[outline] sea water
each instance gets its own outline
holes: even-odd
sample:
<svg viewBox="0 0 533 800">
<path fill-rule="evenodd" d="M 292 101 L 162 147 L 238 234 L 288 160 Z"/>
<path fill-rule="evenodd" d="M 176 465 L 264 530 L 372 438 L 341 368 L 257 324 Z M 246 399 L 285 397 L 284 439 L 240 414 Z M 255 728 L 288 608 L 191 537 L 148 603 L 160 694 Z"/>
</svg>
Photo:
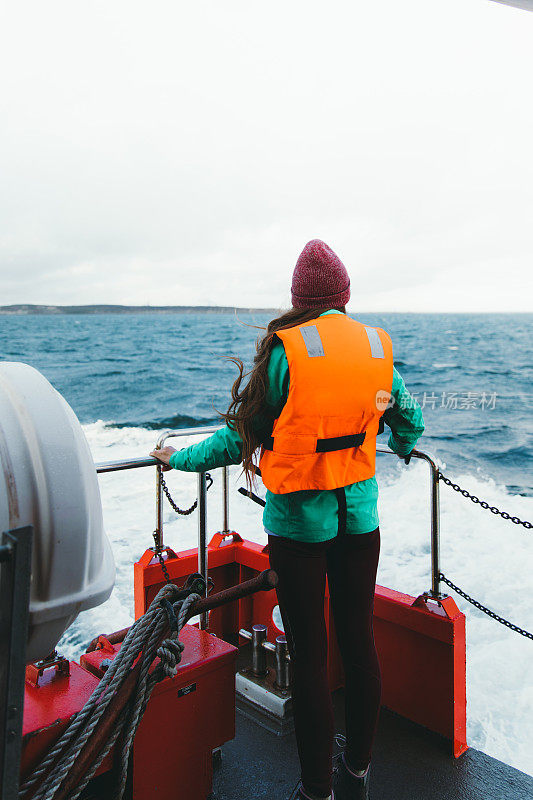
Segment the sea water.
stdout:
<svg viewBox="0 0 533 800">
<path fill-rule="evenodd" d="M 251 365 L 255 341 L 269 317 L 263 314 L 149 314 L 3 316 L 0 325 L 0 358 L 32 364 L 64 395 L 82 422 L 96 462 L 147 455 L 162 430 L 220 423 L 217 411 L 226 409 L 236 368 L 224 358 L 234 353 Z M 365 324 L 383 326 L 393 337 L 395 365 L 422 406 L 427 430 L 418 446 L 436 456 L 445 474 L 480 498 L 523 519 L 533 519 L 532 439 L 532 315 L 355 314 Z M 533 773 L 533 673 L 530 667 L 533 643 L 491 619 L 451 592 L 467 619 L 467 733 L 469 744 L 526 772 Z M 527 630 L 533 630 L 533 614 L 530 601 L 533 560 L 533 532 L 483 510 L 441 483 L 441 571 L 480 602 Z M 100 476 L 105 523 L 117 564 L 117 584 L 110 599 L 100 607 L 82 614 L 64 636 L 59 649 L 70 658 L 78 657 L 93 636 L 126 627 L 133 619 L 133 562 L 151 545 L 154 526 L 154 473 L 150 468 Z M 429 483 L 427 465 L 414 459 L 408 466 L 394 456 L 379 455 L 377 469 L 380 491 L 379 509 L 382 544 L 378 583 L 414 595 L 430 588 Z M 265 543 L 260 508 L 235 491 L 243 482 L 239 467 L 231 467 L 230 526 L 249 539 Z M 196 515 L 178 518 L 166 503 L 164 513 L 164 541 L 177 550 L 196 545 Z M 181 507 L 193 503 L 197 476 L 173 471 L 165 477 Z M 208 531 L 219 530 L 222 522 L 221 471 L 213 471 L 214 485 L 208 494 Z M 172 443 L 180 447 L 195 441 L 187 436 Z"/>
</svg>

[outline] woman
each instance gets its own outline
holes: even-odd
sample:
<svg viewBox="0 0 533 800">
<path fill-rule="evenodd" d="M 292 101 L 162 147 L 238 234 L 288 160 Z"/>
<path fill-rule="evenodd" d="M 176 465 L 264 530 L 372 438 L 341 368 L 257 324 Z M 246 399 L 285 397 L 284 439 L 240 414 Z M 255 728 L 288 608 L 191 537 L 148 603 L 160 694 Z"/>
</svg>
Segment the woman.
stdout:
<svg viewBox="0 0 533 800">
<path fill-rule="evenodd" d="M 150 453 L 174 469 L 200 471 L 242 462 L 250 486 L 255 473 L 254 454 L 261 445 L 260 473 L 267 490 L 263 521 L 268 537 L 270 565 L 278 573 L 277 595 L 291 657 L 295 730 L 302 777 L 290 800 L 360 800 L 368 797 L 369 768 L 380 703 L 381 680 L 372 627 L 373 604 L 380 543 L 375 472 L 375 442 L 381 416 L 391 428 L 388 446 L 402 458 L 408 455 L 425 429 L 420 408 L 393 367 L 390 337 L 382 330 L 365 326 L 346 316 L 345 306 L 350 297 L 350 277 L 337 255 L 321 240 L 311 240 L 300 254 L 292 278 L 292 310 L 269 323 L 265 336 L 258 343 L 250 380 L 243 386 L 243 364 L 236 358 L 240 373 L 232 389 L 232 400 L 225 418 L 226 426 L 204 441 L 179 451 L 167 447 Z M 346 748 L 332 770 L 333 714 L 327 675 L 327 638 L 323 611 L 326 574 L 345 675 Z"/>
</svg>

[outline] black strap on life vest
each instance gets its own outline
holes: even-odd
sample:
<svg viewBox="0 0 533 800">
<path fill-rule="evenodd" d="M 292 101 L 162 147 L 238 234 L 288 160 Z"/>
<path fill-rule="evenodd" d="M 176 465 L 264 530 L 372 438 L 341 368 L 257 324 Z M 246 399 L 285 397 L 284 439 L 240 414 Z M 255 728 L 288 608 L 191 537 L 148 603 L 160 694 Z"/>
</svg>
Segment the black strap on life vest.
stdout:
<svg viewBox="0 0 533 800">
<path fill-rule="evenodd" d="M 346 533 L 347 509 L 347 504 L 345 491 L 345 487 L 341 487 L 333 490 L 336 496 L 338 505 L 338 535 L 342 535 Z"/>
<path fill-rule="evenodd" d="M 315 452 L 320 453 L 336 451 L 349 448 L 359 447 L 364 441 L 366 436 L 366 432 L 348 435 L 328 438 L 317 439 L 316 449 Z M 273 451 L 274 447 L 274 438 L 271 436 L 263 442 L 264 449 Z"/>
</svg>

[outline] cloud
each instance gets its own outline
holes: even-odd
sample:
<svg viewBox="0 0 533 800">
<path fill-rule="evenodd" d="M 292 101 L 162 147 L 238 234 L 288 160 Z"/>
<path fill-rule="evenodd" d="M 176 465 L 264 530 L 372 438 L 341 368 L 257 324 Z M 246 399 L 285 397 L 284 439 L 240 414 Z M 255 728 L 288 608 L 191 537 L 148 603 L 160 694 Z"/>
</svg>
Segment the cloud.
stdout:
<svg viewBox="0 0 533 800">
<path fill-rule="evenodd" d="M 0 219 L 0 302 L 269 305 L 288 305 L 291 268 L 307 239 L 322 237 L 345 259 L 361 304 L 367 309 L 392 310 L 524 310 L 533 250 L 533 170 L 530 157 L 533 118 L 529 85 L 533 15 L 485 0 L 451 0 L 445 4 L 416 0 L 360 4 L 301 2 L 261 5 L 247 2 L 117 3 L 32 2 L 9 8 L 2 49 L 4 110 L 0 128 Z"/>
</svg>

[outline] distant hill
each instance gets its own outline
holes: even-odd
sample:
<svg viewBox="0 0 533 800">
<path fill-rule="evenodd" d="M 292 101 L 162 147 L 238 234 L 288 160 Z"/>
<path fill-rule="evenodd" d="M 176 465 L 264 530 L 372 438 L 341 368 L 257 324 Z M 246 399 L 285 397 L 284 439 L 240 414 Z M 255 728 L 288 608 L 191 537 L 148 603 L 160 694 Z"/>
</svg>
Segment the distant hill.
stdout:
<svg viewBox="0 0 533 800">
<path fill-rule="evenodd" d="M 89 315 L 106 314 L 155 313 L 161 314 L 192 313 L 226 313 L 231 312 L 252 313 L 266 313 L 277 312 L 277 309 L 212 306 L 135 306 L 113 305 L 83 305 L 71 306 L 19 304 L 17 305 L 0 306 L 0 314 L 7 315 L 25 315 L 34 314 L 38 315 L 69 314 L 85 314 Z"/>
</svg>

